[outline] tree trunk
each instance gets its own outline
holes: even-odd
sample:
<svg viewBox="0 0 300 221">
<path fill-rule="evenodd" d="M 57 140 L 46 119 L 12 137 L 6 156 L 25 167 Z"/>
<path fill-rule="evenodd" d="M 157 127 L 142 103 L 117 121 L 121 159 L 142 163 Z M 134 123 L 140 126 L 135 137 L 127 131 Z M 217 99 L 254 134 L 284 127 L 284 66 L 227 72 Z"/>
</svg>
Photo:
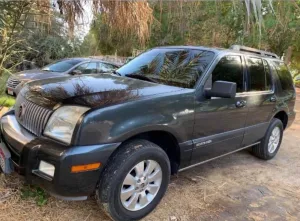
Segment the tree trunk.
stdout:
<svg viewBox="0 0 300 221">
<path fill-rule="evenodd" d="M 284 59 L 285 64 L 288 65 L 291 63 L 292 50 L 292 46 L 289 46 L 287 50 L 286 51 Z"/>
</svg>

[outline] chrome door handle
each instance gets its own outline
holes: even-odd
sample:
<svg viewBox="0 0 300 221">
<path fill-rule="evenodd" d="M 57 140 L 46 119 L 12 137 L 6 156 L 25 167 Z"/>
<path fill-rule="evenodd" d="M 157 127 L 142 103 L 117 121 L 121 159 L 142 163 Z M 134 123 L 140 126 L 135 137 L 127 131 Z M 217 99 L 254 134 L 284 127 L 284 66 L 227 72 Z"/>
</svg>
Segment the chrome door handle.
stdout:
<svg viewBox="0 0 300 221">
<path fill-rule="evenodd" d="M 270 99 L 271 102 L 276 102 L 277 100 L 275 96 L 272 96 Z"/>
<path fill-rule="evenodd" d="M 241 101 L 237 101 L 236 103 L 236 107 L 239 108 L 246 106 L 246 101 L 242 100 Z"/>
</svg>

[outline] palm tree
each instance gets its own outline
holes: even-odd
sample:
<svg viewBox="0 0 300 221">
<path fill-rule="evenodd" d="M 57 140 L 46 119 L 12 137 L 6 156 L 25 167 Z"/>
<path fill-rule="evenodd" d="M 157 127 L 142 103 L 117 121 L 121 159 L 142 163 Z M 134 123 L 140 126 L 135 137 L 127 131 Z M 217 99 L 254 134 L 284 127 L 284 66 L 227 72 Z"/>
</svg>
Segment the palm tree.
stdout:
<svg viewBox="0 0 300 221">
<path fill-rule="evenodd" d="M 125 35 L 133 32 L 137 33 L 138 38 L 142 44 L 150 37 L 150 27 L 153 21 L 154 21 L 153 12 L 149 2 L 145 0 L 141 1 L 133 1 L 114 0 L 110 1 L 104 0 L 93 0 L 92 3 L 93 11 L 105 14 L 105 20 L 103 20 L 109 24 L 109 26 L 119 30 L 121 34 Z M 64 15 L 65 19 L 69 25 L 70 32 L 73 33 L 76 22 L 84 16 L 86 12 L 84 9 L 87 2 L 86 0 L 77 0 L 71 1 L 57 0 L 60 12 Z M 232 0 L 233 4 L 244 4 L 247 11 L 247 24 L 249 28 L 251 15 L 254 15 L 255 21 L 259 26 L 259 31 L 261 36 L 262 20 L 262 0 L 246 0 L 242 1 L 236 0 Z M 172 0 L 169 4 L 183 3 L 183 0 L 178 0 L 174 2 Z M 272 0 L 268 0 L 273 12 Z"/>
<path fill-rule="evenodd" d="M 121 33 L 126 35 L 132 32 L 136 32 L 139 39 L 141 43 L 144 43 L 150 35 L 149 28 L 153 20 L 152 9 L 147 1 L 127 1 L 117 0 L 111 1 L 93 0 L 92 3 L 93 12 L 99 13 L 103 13 L 105 17 L 104 21 L 110 25 L 108 26 L 118 29 Z M 57 0 L 57 3 L 59 7 L 60 13 L 63 14 L 65 19 L 69 26 L 70 33 L 73 33 L 75 25 L 87 12 L 85 9 L 87 2 L 86 0 L 75 0 L 73 1 Z"/>
</svg>

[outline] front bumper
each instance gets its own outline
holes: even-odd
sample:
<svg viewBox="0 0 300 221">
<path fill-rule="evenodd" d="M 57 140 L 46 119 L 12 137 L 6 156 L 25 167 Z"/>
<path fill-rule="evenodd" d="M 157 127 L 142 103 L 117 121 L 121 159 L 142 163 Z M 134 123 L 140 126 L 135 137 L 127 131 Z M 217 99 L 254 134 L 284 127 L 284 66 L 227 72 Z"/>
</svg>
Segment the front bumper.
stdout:
<svg viewBox="0 0 300 221">
<path fill-rule="evenodd" d="M 109 157 L 112 153 L 121 143 L 116 143 L 86 146 L 74 146 L 70 147 L 47 138 L 43 137 L 37 137 L 31 134 L 18 123 L 13 113 L 10 113 L 3 116 L 0 120 L 0 138 L 6 145 L 10 151 L 12 156 L 11 157 L 16 171 L 20 174 L 24 175 L 27 182 L 39 185 L 55 196 L 67 200 L 86 199 L 89 195 L 93 193 L 99 180 L 101 172 L 106 164 Z M 99 169 L 91 171 L 75 173 L 71 173 L 71 167 L 75 165 L 83 165 L 98 162 L 102 163 Z M 55 173 L 53 178 L 48 177 L 38 171 L 38 167 L 41 160 L 45 161 L 55 166 Z"/>
</svg>

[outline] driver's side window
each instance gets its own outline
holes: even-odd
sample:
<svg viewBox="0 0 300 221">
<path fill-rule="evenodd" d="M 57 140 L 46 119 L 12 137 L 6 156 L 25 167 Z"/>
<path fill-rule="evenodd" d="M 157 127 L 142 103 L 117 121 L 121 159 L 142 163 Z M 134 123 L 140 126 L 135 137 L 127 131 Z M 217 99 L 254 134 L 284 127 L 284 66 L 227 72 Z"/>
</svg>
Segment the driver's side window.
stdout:
<svg viewBox="0 0 300 221">
<path fill-rule="evenodd" d="M 221 58 L 217 65 L 215 67 L 205 86 L 207 88 L 211 88 L 212 84 L 216 81 L 225 81 L 232 82 L 236 83 L 237 89 L 237 93 L 243 92 L 244 90 L 243 84 L 244 80 L 243 73 L 243 68 L 241 58 L 241 56 L 233 55 L 229 55 L 222 58 Z"/>
</svg>

